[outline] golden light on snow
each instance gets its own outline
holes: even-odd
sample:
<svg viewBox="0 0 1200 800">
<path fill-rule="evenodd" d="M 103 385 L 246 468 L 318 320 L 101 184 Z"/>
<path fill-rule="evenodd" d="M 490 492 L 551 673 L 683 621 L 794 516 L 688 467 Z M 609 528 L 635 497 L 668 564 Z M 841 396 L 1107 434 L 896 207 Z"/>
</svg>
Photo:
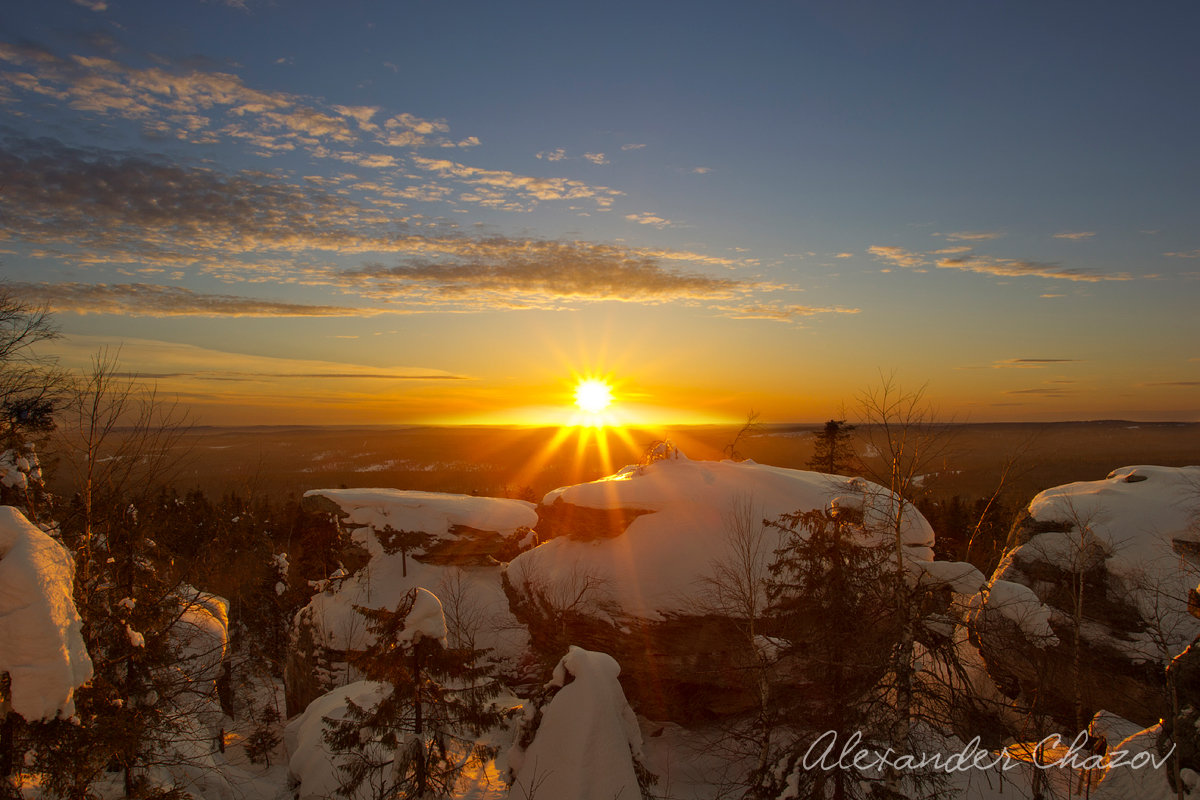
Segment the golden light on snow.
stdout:
<svg viewBox="0 0 1200 800">
<path fill-rule="evenodd" d="M 589 414 L 599 414 L 608 408 L 613 403 L 613 396 L 612 387 L 604 380 L 592 378 L 580 380 L 574 390 L 575 405 Z"/>
</svg>

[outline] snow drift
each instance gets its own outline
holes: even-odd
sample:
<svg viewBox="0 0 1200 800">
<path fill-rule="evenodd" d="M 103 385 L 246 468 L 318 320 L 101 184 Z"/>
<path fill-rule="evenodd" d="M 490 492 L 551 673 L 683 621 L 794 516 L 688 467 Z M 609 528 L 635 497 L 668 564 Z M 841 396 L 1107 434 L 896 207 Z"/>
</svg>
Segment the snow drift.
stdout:
<svg viewBox="0 0 1200 800">
<path fill-rule="evenodd" d="M 81 621 L 73 600 L 74 562 L 66 548 L 30 523 L 18 509 L 0 506 L 0 672 L 11 675 L 11 709 L 29 721 L 50 719 L 58 715 L 68 717 L 74 714 L 73 691 L 92 677 L 93 667 L 81 635 Z"/>
</svg>

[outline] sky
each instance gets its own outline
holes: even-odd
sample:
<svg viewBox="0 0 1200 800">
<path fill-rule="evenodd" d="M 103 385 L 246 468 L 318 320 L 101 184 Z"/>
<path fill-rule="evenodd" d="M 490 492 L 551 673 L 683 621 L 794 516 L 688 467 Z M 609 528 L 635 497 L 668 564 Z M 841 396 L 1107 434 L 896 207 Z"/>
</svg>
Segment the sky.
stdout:
<svg viewBox="0 0 1200 800">
<path fill-rule="evenodd" d="M 46 347 L 65 367 L 82 368 L 104 350 L 207 424 L 560 423 L 571 418 L 572 387 L 583 376 L 611 381 L 617 422 L 736 422 L 755 410 L 766 423 L 853 416 L 857 396 L 887 380 L 924 394 L 940 416 L 966 422 L 1087 419 L 1200 420 L 1200 198 L 1199 7 L 1195 3 L 709 2 L 567 3 L 46 0 L 11 5 L 0 20 L 0 278 L 19 299 L 50 306 L 63 337 Z"/>
</svg>

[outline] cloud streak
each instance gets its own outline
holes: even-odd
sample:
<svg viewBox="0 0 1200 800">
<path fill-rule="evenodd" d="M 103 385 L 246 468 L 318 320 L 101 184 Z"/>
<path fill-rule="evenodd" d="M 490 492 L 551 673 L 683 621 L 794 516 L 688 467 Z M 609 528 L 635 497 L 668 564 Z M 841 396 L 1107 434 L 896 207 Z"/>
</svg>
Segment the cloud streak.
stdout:
<svg viewBox="0 0 1200 800">
<path fill-rule="evenodd" d="M 633 251 L 597 243 L 496 239 L 471 242 L 450 264 L 427 259 L 410 259 L 401 266 L 387 267 L 381 265 L 339 273 L 336 284 L 375 299 L 439 305 L 453 304 L 469 311 L 478 307 L 533 308 L 556 308 L 570 302 L 616 301 L 647 304 L 723 300 L 747 295 L 759 287 L 755 284 L 672 269 Z"/>
<path fill-rule="evenodd" d="M 7 286 L 15 294 L 30 303 L 47 306 L 54 312 L 81 314 L 113 314 L 131 316 L 166 317 L 189 316 L 212 317 L 328 317 L 371 316 L 384 312 L 378 309 L 276 302 L 239 296 L 196 293 L 186 288 L 138 283 L 109 285 L 72 282 L 68 283 L 11 283 Z"/>
<path fill-rule="evenodd" d="M 1079 363 L 1079 359 L 1053 358 L 1012 358 L 992 363 L 993 368 L 1044 368 L 1051 365 L 1074 363 Z"/>
<path fill-rule="evenodd" d="M 1084 282 L 1128 281 L 1134 279 L 1128 273 L 1103 273 L 1081 268 L 1068 267 L 1052 262 L 1041 262 L 1017 259 L 1005 259 L 967 255 L 940 259 L 937 263 L 937 267 L 1002 277 L 1032 277 Z"/>
</svg>

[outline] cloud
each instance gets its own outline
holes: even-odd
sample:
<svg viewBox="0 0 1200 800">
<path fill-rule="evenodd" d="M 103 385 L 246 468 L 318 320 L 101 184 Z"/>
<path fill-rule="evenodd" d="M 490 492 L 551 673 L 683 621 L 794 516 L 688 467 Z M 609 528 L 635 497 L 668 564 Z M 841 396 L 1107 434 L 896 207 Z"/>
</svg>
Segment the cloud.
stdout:
<svg viewBox="0 0 1200 800">
<path fill-rule="evenodd" d="M 660 229 L 663 229 L 672 225 L 671 221 L 665 218 L 645 212 L 641 213 L 633 213 L 625 215 L 625 219 L 644 225 L 652 225 Z"/>
<path fill-rule="evenodd" d="M 567 157 L 564 148 L 556 148 L 556 150 L 539 152 L 535 156 L 540 160 L 544 159 L 548 161 L 555 162 L 563 160 Z"/>
<path fill-rule="evenodd" d="M 834 255 L 834 258 L 843 259 L 852 258 L 855 254 L 848 252 L 842 252 Z"/>
<path fill-rule="evenodd" d="M 610 163 L 606 158 L 604 153 L 584 153 L 582 157 L 587 160 L 596 165 L 604 165 Z"/>
<path fill-rule="evenodd" d="M 1057 387 L 1041 387 L 1006 391 L 1003 393 L 1007 395 L 1030 396 L 1037 396 L 1049 398 L 1058 398 L 1072 395 L 1078 393 L 1076 391 Z"/>
<path fill-rule="evenodd" d="M 868 252 L 877 259 L 900 266 L 910 268 L 922 267 L 927 263 L 924 256 L 910 252 L 896 246 L 872 246 L 868 248 Z"/>
<path fill-rule="evenodd" d="M 1054 234 L 1054 238 L 1070 240 L 1081 240 L 1093 238 L 1096 235 L 1095 232 L 1063 232 Z"/>
<path fill-rule="evenodd" d="M 734 319 L 751 320 L 765 320 L 785 322 L 793 322 L 799 319 L 828 314 L 860 314 L 862 309 L 842 307 L 819 307 L 800 305 L 777 304 L 779 305 L 748 305 L 744 307 L 721 307 L 720 310 L 724 312 L 724 316 Z"/>
<path fill-rule="evenodd" d="M 602 208 L 607 208 L 622 192 L 601 186 L 590 186 L 582 182 L 561 178 L 544 178 L 525 176 L 502 170 L 492 170 L 468 166 L 454 161 L 413 156 L 412 161 L 419 168 L 457 181 L 462 184 L 477 187 L 477 193 L 461 196 L 466 201 L 513 210 L 527 209 L 531 201 L 544 201 L 590 199 Z"/>
<path fill-rule="evenodd" d="M 695 167 L 690 170 L 693 174 L 701 174 L 701 175 L 710 173 L 713 169 L 709 167 L 699 166 L 700 167 Z"/>
<path fill-rule="evenodd" d="M 1174 387 L 1187 388 L 1200 387 L 1200 381 L 1167 381 L 1165 382 L 1152 382 L 1140 384 L 1143 386 L 1148 387 Z"/>
<path fill-rule="evenodd" d="M 312 150 L 322 145 L 359 143 L 363 137 L 385 146 L 412 148 L 426 146 L 471 146 L 479 141 L 473 137 L 457 142 L 447 137 L 450 128 L 444 121 L 423 119 L 410 114 L 399 114 L 381 123 L 374 122 L 377 107 L 326 106 L 315 98 L 296 94 L 255 89 L 233 74 L 181 64 L 143 68 L 128 66 L 110 58 L 78 56 L 60 57 L 36 46 L 0 43 L 0 73 L 17 92 L 43 97 L 95 116 L 128 120 L 140 124 L 147 136 L 207 144 L 229 139 L 250 143 L 262 155 L 298 149 Z"/>
<path fill-rule="evenodd" d="M 378 309 L 363 309 L 335 306 L 286 303 L 229 295 L 200 294 L 185 288 L 137 283 L 112 285 L 71 282 L 54 284 L 10 283 L 7 287 L 18 296 L 36 305 L 45 305 L 57 313 L 94 314 L 159 317 L 190 316 L 215 317 L 339 317 L 372 316 L 383 312 Z"/>
<path fill-rule="evenodd" d="M 578 302 L 614 301 L 648 304 L 726 300 L 743 297 L 762 287 L 746 282 L 669 269 L 654 260 L 617 247 L 585 243 L 498 239 L 475 241 L 451 263 L 413 258 L 393 268 L 380 265 L 339 273 L 335 284 L 375 299 L 469 311 L 485 308 L 560 308 Z"/>
<path fill-rule="evenodd" d="M 644 144 L 634 143 L 632 144 L 626 144 L 621 146 L 621 150 L 624 151 L 637 150 L 645 148 L 648 145 Z"/>
<path fill-rule="evenodd" d="M 1164 253 L 1165 256 L 1179 258 L 1190 258 L 1188 259 L 1200 258 L 1200 249 L 1184 252 L 1170 252 Z"/>
<path fill-rule="evenodd" d="M 369 381 L 424 381 L 469 380 L 469 377 L 438 369 L 407 366 L 384 367 L 233 353 L 174 342 L 76 335 L 66 336 L 54 344 L 66 367 L 86 368 L 96 352 L 106 349 L 117 354 L 121 367 L 142 378 L 157 380 L 176 378 L 246 382 L 255 381 L 269 382 L 278 379 L 296 380 Z"/>
<path fill-rule="evenodd" d="M 78 258 L 188 265 L 205 262 L 207 255 L 275 251 L 361 249 L 382 236 L 382 229 L 395 231 L 394 219 L 316 186 L 288 184 L 261 173 L 244 172 L 230 175 L 203 168 L 182 166 L 154 156 L 137 156 L 98 149 L 71 148 L 51 140 L 0 143 L 0 235 L 38 245 L 63 245 L 84 250 Z"/>
<path fill-rule="evenodd" d="M 108 4 L 102 0 L 72 0 L 77 5 L 79 5 L 95 12 L 102 12 L 108 9 Z"/>
<path fill-rule="evenodd" d="M 962 256 L 942 259 L 937 262 L 938 268 L 951 269 L 1003 277 L 1035 277 L 1083 282 L 1128 281 L 1134 279 L 1126 273 L 1101 273 L 1085 269 L 1064 267 L 1060 264 L 1014 259 L 999 259 L 976 256 Z"/>
<path fill-rule="evenodd" d="M 1079 359 L 1051 358 L 1012 358 L 999 361 L 993 363 L 993 368 L 1043 368 L 1049 365 L 1073 363 L 1079 363 Z"/>
<path fill-rule="evenodd" d="M 953 232 L 951 233 L 935 233 L 934 236 L 940 236 L 950 241 L 984 241 L 1002 238 L 1005 234 L 1001 232 Z"/>
<path fill-rule="evenodd" d="M 199 273 L 230 283 L 331 286 L 353 296 L 385 301 L 388 313 L 516 308 L 555 308 L 601 300 L 647 303 L 762 303 L 762 295 L 786 287 L 703 274 L 705 268 L 735 269 L 750 262 L 689 251 L 513 237 L 468 235 L 451 229 L 419 227 L 394 216 L 393 207 L 412 195 L 447 191 L 440 184 L 395 187 L 383 180 L 365 181 L 347 176 L 291 183 L 261 172 L 222 173 L 212 169 L 177 164 L 160 157 L 132 155 L 95 148 L 72 148 L 50 140 L 0 143 L 0 237 L 35 258 L 69 259 L 78 266 L 110 265 L 130 275 L 169 271 L 174 275 Z M 340 306 L 308 306 L 221 295 L 205 295 L 133 282 L 114 285 L 57 284 L 39 289 L 62 308 L 97 314 L 119 306 L 147 314 L 216 314 L 320 316 L 372 313 Z M 330 260 L 358 254 L 376 259 L 395 257 L 391 266 L 354 270 L 335 269 Z M 518 175 L 467 171 L 468 179 L 492 179 L 525 187 Z M 545 197 L 577 190 L 570 185 L 528 186 Z M 367 199 L 357 202 L 348 192 L 351 187 Z"/>
</svg>

